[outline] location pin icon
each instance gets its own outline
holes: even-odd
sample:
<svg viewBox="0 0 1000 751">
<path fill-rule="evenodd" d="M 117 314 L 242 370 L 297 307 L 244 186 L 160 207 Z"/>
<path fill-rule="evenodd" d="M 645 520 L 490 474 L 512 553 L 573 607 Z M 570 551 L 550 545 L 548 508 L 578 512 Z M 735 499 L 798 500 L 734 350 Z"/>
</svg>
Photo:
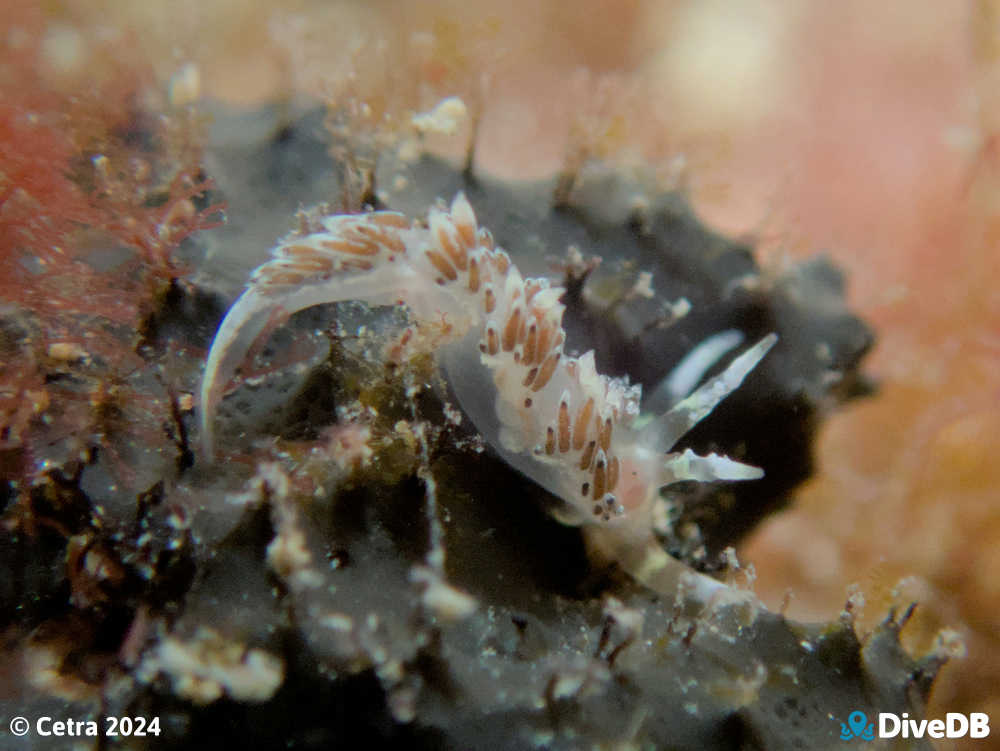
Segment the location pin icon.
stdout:
<svg viewBox="0 0 1000 751">
<path fill-rule="evenodd" d="M 858 711 L 853 711 L 848 718 L 848 723 L 855 737 L 861 737 L 865 730 L 867 723 L 867 718 L 864 712 Z"/>
</svg>

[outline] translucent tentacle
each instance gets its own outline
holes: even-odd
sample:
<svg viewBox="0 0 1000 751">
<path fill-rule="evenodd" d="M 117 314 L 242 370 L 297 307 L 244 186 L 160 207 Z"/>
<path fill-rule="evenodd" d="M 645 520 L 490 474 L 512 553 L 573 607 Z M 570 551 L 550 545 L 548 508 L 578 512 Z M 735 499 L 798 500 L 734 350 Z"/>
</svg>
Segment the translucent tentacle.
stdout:
<svg viewBox="0 0 1000 751">
<path fill-rule="evenodd" d="M 740 386 L 745 377 L 761 360 L 779 339 L 776 334 L 770 333 L 734 360 L 723 372 L 706 383 L 661 416 L 652 420 L 642 431 L 644 444 L 669 449 L 695 425 L 705 417 L 727 396 Z"/>
<path fill-rule="evenodd" d="M 714 366 L 724 356 L 744 342 L 744 333 L 736 329 L 730 329 L 711 336 L 700 343 L 685 356 L 656 387 L 646 399 L 643 405 L 643 411 L 655 414 L 665 411 L 692 392 L 708 370 Z"/>
<path fill-rule="evenodd" d="M 707 456 L 701 456 L 688 449 L 681 454 L 669 454 L 662 468 L 659 483 L 662 486 L 685 480 L 693 480 L 701 482 L 710 482 L 718 480 L 748 480 L 759 479 L 764 476 L 764 471 L 760 468 L 744 464 L 714 453 Z"/>
<path fill-rule="evenodd" d="M 225 387 L 254 342 L 261 333 L 274 312 L 271 305 L 261 300 L 260 295 L 248 290 L 228 312 L 214 339 L 203 375 L 200 398 L 201 437 L 203 450 L 207 457 L 211 458 L 214 450 L 214 433 L 212 419 Z"/>
</svg>

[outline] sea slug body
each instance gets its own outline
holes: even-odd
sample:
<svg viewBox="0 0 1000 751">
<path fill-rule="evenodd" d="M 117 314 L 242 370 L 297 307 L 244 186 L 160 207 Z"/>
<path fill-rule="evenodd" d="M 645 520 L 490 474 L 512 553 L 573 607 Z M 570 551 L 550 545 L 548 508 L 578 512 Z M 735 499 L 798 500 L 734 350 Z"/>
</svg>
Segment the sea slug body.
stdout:
<svg viewBox="0 0 1000 751">
<path fill-rule="evenodd" d="M 250 348 L 273 318 L 323 303 L 355 299 L 374 305 L 406 305 L 415 323 L 447 321 L 437 355 L 463 409 L 490 444 L 506 461 L 566 503 L 560 520 L 584 526 L 594 547 L 620 560 L 625 569 L 659 591 L 675 592 L 680 586 L 702 601 L 723 585 L 684 566 L 661 550 L 652 531 L 652 511 L 661 487 L 680 481 L 750 480 L 764 476 L 761 470 L 718 455 L 699 456 L 689 450 L 667 454 L 680 438 L 738 386 L 778 339 L 771 333 L 741 354 L 722 372 L 651 420 L 638 421 L 641 386 L 597 373 L 593 351 L 574 358 L 566 354 L 561 290 L 546 279 L 524 278 L 487 229 L 478 227 L 472 207 L 461 192 L 448 209 L 432 208 L 425 222 L 410 221 L 400 213 L 385 211 L 311 218 L 274 248 L 271 260 L 256 269 L 245 292 L 228 312 L 216 336 L 208 358 L 201 393 L 202 438 L 207 456 L 212 456 L 212 420 L 223 389 Z M 714 363 L 719 347 L 708 347 L 699 358 L 685 360 L 686 369 L 703 372 Z"/>
</svg>

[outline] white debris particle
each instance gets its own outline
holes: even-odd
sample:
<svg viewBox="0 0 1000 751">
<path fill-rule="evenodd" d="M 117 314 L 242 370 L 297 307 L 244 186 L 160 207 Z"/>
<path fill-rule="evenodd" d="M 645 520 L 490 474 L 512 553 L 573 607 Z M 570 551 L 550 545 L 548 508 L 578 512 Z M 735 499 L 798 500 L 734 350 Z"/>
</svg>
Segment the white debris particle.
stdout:
<svg viewBox="0 0 1000 751">
<path fill-rule="evenodd" d="M 934 641 L 934 651 L 941 656 L 951 659 L 964 659 L 967 655 L 967 646 L 965 641 L 961 634 L 956 630 L 949 628 L 943 628 L 936 635 Z"/>
<path fill-rule="evenodd" d="M 351 423 L 344 425 L 336 425 L 324 431 L 323 436 L 326 452 L 337 464 L 341 469 L 346 470 L 357 467 L 364 467 L 370 464 L 373 454 L 369 444 L 371 433 L 369 426 Z"/>
<path fill-rule="evenodd" d="M 609 596 L 605 601 L 603 610 L 605 615 L 611 618 L 628 634 L 629 638 L 636 638 L 641 635 L 644 623 L 644 613 L 640 609 L 627 607 L 617 598 Z"/>
<path fill-rule="evenodd" d="M 420 134 L 429 134 L 454 135 L 463 121 L 468 117 L 467 107 L 461 98 L 453 96 L 441 100 L 430 112 L 414 115 L 411 119 L 411 123 Z"/>
<path fill-rule="evenodd" d="M 690 301 L 686 297 L 682 297 L 672 303 L 667 303 L 668 308 L 672 318 L 678 320 L 686 316 L 692 308 Z"/>
<path fill-rule="evenodd" d="M 56 342 L 49 345 L 47 351 L 48 356 L 54 360 L 65 362 L 70 362 L 85 361 L 89 359 L 87 351 L 79 344 L 72 342 Z"/>
<path fill-rule="evenodd" d="M 208 704 L 226 695 L 238 701 L 262 702 L 271 698 L 284 680 L 284 665 L 281 659 L 260 649 L 248 649 L 241 643 L 227 640 L 212 629 L 201 627 L 193 639 L 187 641 L 171 636 L 162 640 L 144 659 L 138 671 L 141 681 L 150 682 L 159 674 L 169 675 L 177 694 L 198 704 Z"/>
<path fill-rule="evenodd" d="M 865 598 L 858 583 L 852 583 L 847 588 L 848 596 L 843 610 L 840 615 L 841 619 L 854 620 L 862 615 L 866 602 Z"/>
<path fill-rule="evenodd" d="M 645 271 L 640 271 L 638 277 L 631 290 L 630 295 L 641 297 L 647 299 L 651 299 L 655 296 L 655 292 L 652 286 L 652 282 L 653 276 L 651 272 Z"/>
<path fill-rule="evenodd" d="M 387 682 L 398 683 L 404 678 L 405 673 L 402 662 L 397 659 L 388 660 L 376 669 L 376 673 L 381 681 Z"/>
<path fill-rule="evenodd" d="M 759 291 L 762 287 L 762 281 L 760 275 L 755 273 L 750 273 L 736 278 L 727 283 L 723 291 L 723 299 L 728 299 L 738 290 L 743 290 L 749 292 L 754 292 Z"/>
<path fill-rule="evenodd" d="M 468 594 L 448 584 L 439 573 L 426 566 L 415 566 L 411 571 L 410 577 L 412 581 L 424 587 L 421 599 L 424 608 L 443 622 L 450 623 L 466 618 L 474 612 L 478 606 L 477 600 Z"/>
<path fill-rule="evenodd" d="M 558 675 L 552 685 L 551 695 L 555 700 L 571 698 L 575 696 L 580 690 L 583 684 L 585 674 L 578 672 Z"/>
<path fill-rule="evenodd" d="M 416 687 L 408 685 L 397 686 L 388 692 L 387 703 L 390 711 L 393 717 L 397 722 L 404 723 L 412 722 L 416 716 L 416 709 L 417 691 Z"/>
<path fill-rule="evenodd" d="M 262 502 L 270 495 L 274 500 L 279 501 L 285 500 L 288 496 L 290 484 L 288 475 L 280 465 L 274 462 L 263 462 L 258 465 L 258 471 L 248 482 L 244 492 L 229 494 L 225 497 L 228 504 L 240 506 L 251 506 Z"/>
<path fill-rule="evenodd" d="M 79 702 L 92 701 L 95 693 L 94 686 L 82 680 L 74 678 L 64 667 L 66 657 L 72 645 L 53 642 L 49 644 L 29 644 L 23 652 L 21 669 L 28 685 L 39 692 L 70 702 Z"/>
<path fill-rule="evenodd" d="M 289 477 L 283 468 L 275 462 L 263 462 L 259 464 L 258 472 L 250 483 L 259 487 L 266 485 L 267 489 L 279 500 L 283 500 L 288 497 L 290 485 Z"/>
<path fill-rule="evenodd" d="M 334 613 L 323 616 L 319 621 L 320 625 L 333 630 L 343 632 L 351 632 L 353 629 L 353 621 L 349 616 L 338 613 Z"/>
<path fill-rule="evenodd" d="M 267 547 L 267 561 L 269 566 L 280 576 L 298 588 L 308 588 L 321 586 L 323 582 L 322 576 L 312 568 L 312 556 L 308 548 L 305 535 L 295 524 L 294 520 L 280 522 L 278 533 Z"/>
</svg>

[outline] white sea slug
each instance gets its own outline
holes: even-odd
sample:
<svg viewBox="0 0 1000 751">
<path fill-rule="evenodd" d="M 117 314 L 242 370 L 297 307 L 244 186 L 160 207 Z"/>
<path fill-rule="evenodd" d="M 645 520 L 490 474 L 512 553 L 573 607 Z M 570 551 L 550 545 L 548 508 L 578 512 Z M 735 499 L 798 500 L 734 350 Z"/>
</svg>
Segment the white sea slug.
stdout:
<svg viewBox="0 0 1000 751">
<path fill-rule="evenodd" d="M 321 303 L 356 299 L 374 305 L 406 304 L 413 321 L 440 327 L 439 360 L 463 409 L 491 446 L 510 464 L 566 503 L 560 520 L 584 526 L 590 544 L 655 590 L 704 602 L 725 586 L 666 555 L 653 533 L 652 511 L 661 488 L 679 481 L 752 480 L 763 476 L 762 470 L 717 455 L 699 456 L 690 451 L 667 453 L 680 438 L 738 386 L 777 340 L 771 333 L 735 359 L 726 370 L 653 419 L 637 427 L 641 386 L 597 373 L 593 351 L 574 358 L 564 353 L 563 306 L 559 301 L 564 290 L 543 279 L 525 279 L 486 229 L 479 228 L 471 206 L 460 192 L 448 210 L 431 209 L 426 222 L 412 222 L 397 212 L 315 217 L 277 244 L 272 259 L 255 270 L 245 292 L 227 313 L 209 353 L 201 393 L 201 427 L 206 456 L 212 455 L 212 420 L 223 389 L 269 321 Z"/>
</svg>

